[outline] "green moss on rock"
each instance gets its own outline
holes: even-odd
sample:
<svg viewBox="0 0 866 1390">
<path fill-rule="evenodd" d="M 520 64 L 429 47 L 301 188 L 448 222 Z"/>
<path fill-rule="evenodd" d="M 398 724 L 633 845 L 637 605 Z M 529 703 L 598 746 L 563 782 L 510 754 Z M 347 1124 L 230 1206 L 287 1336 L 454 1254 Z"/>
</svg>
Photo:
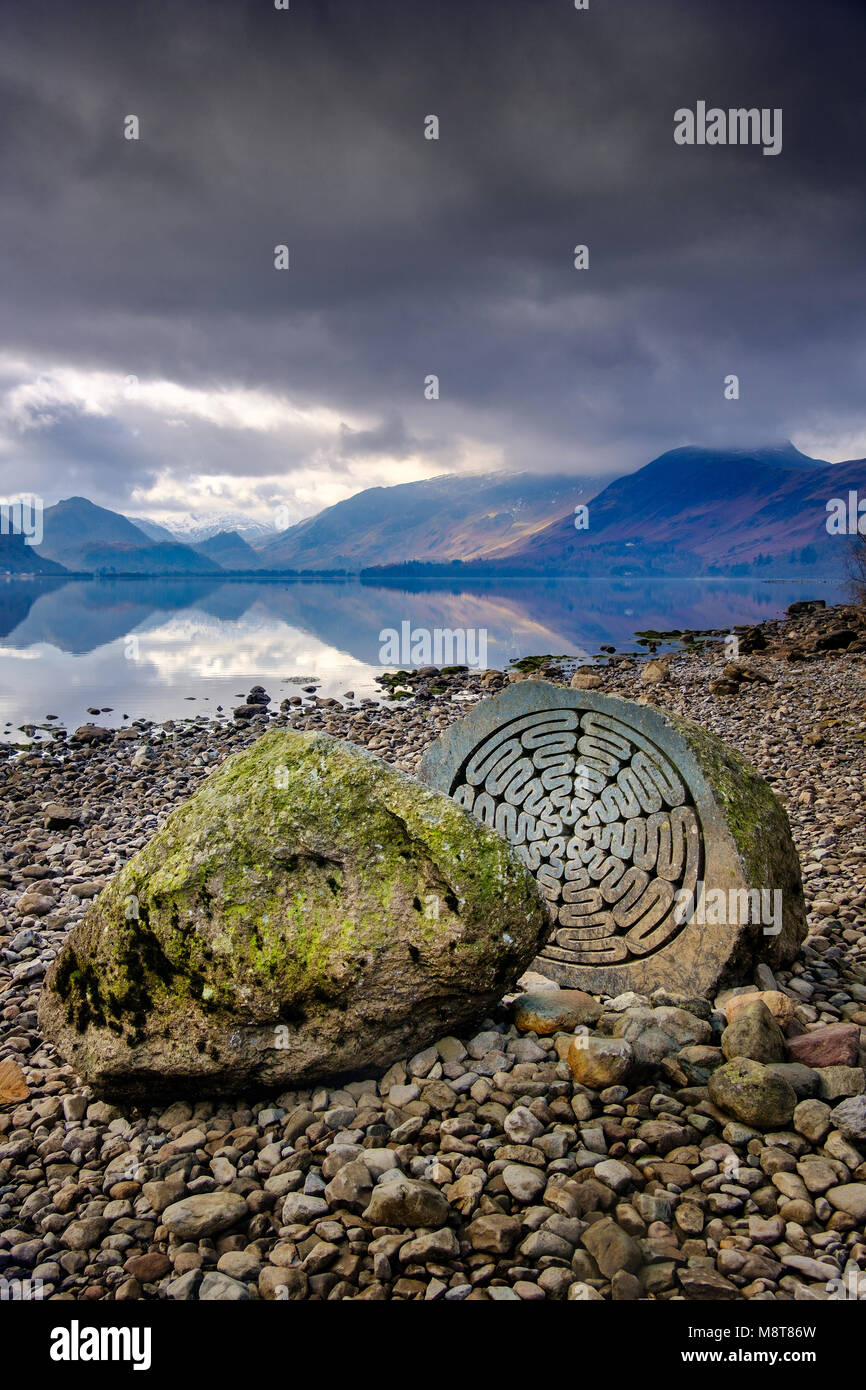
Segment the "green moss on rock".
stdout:
<svg viewBox="0 0 866 1390">
<path fill-rule="evenodd" d="M 399 1051 L 482 1015 L 529 963 L 549 929 L 546 911 L 534 880 L 503 840 L 439 793 L 430 791 L 368 753 L 320 734 L 272 731 L 219 767 L 101 894 L 69 939 L 50 974 L 41 1004 L 45 1026 L 63 1053 L 95 1084 L 124 1089 L 124 1074 L 139 1088 L 158 1081 L 256 1077 L 280 1085 L 369 1065 L 386 1065 Z M 282 1021 L 289 1039 L 275 1042 L 274 1027 Z"/>
<path fill-rule="evenodd" d="M 777 936 L 764 937 L 763 957 L 772 965 L 786 964 L 795 958 L 806 932 L 805 903 L 799 861 L 792 849 L 792 835 L 787 813 L 767 782 L 739 753 L 691 721 L 667 715 L 667 720 L 681 736 L 711 787 L 717 801 L 723 810 L 727 828 L 732 836 L 742 863 L 746 883 L 780 891 L 783 911 L 782 929 Z M 729 968 L 731 978 L 735 975 L 740 962 L 734 957 Z"/>
</svg>

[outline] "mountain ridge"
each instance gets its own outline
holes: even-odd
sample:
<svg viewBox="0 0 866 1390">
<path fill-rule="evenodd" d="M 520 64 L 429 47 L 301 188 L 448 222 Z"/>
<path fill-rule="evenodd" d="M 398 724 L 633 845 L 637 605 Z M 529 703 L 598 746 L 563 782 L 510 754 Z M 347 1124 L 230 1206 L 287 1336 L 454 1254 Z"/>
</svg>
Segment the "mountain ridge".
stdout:
<svg viewBox="0 0 866 1390">
<path fill-rule="evenodd" d="M 844 545 L 827 531 L 827 502 L 858 488 L 866 496 L 866 460 L 852 460 L 835 464 L 806 456 L 789 443 L 754 449 L 714 449 L 687 445 L 667 451 L 636 471 L 613 480 L 590 501 L 585 529 L 576 529 L 576 518 L 566 513 L 524 540 L 508 545 L 482 565 L 472 560 L 438 565 L 414 562 L 368 567 L 361 574 L 372 582 L 377 575 L 407 578 L 461 573 L 563 574 L 611 576 L 645 574 L 762 574 L 769 578 L 798 573 L 839 574 L 844 566 Z"/>
<path fill-rule="evenodd" d="M 83 497 L 75 496 L 61 500 L 42 512 L 43 540 L 35 550 L 41 558 L 55 562 L 74 572 L 128 574 L 206 572 L 220 568 L 191 548 L 178 543 L 154 540 L 122 514 L 100 506 Z"/>
<path fill-rule="evenodd" d="M 751 449 L 721 449 L 686 445 L 665 452 L 633 472 L 609 479 L 586 475 L 514 473 L 458 474 L 362 490 L 254 546 L 237 529 L 221 530 L 194 545 L 160 538 L 161 526 L 145 522 L 156 538 L 127 517 L 79 497 L 66 498 L 44 511 L 42 544 L 24 549 L 22 538 L 5 537 L 6 572 L 38 572 L 38 565 L 52 563 L 77 573 L 151 575 L 350 573 L 413 576 L 438 573 L 679 574 L 827 574 L 841 571 L 844 545 L 827 531 L 827 503 L 852 492 L 866 497 L 866 460 L 833 463 L 808 457 L 788 442 Z"/>
<path fill-rule="evenodd" d="M 490 474 L 450 474 L 420 481 L 365 489 L 298 523 L 256 549 L 265 567 L 286 563 L 297 569 L 309 568 L 312 562 L 357 570 L 374 560 L 477 558 L 494 553 L 513 540 L 521 539 L 580 502 L 588 501 L 605 484 L 605 479 L 578 475 L 497 472 Z"/>
</svg>

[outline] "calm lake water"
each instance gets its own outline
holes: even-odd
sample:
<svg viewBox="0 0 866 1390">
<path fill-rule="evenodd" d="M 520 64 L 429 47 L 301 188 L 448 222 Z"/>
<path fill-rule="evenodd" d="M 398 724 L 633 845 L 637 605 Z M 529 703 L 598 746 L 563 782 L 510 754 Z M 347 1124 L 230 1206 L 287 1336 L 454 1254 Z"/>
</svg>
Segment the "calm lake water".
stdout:
<svg viewBox="0 0 866 1390">
<path fill-rule="evenodd" d="M 512 659 L 535 654 L 568 655 L 591 661 L 605 643 L 620 651 L 640 650 L 633 635 L 642 630 L 730 628 L 780 615 L 795 600 L 820 597 L 831 603 L 847 598 L 844 586 L 818 581 L 575 579 L 493 579 L 464 584 L 427 580 L 410 586 L 370 585 L 356 581 L 224 581 L 177 579 L 68 581 L 0 580 L 0 737 L 20 739 L 19 725 L 43 722 L 49 713 L 70 729 L 88 720 L 87 707 L 111 708 L 95 721 L 114 727 L 140 717 L 162 720 L 232 709 L 254 684 L 263 684 L 274 701 L 299 691 L 297 678 L 316 678 L 321 695 L 362 697 L 379 693 L 374 677 L 396 663 L 380 664 L 380 632 L 409 623 L 413 630 L 465 629 L 487 633 L 487 665 L 505 668 Z"/>
</svg>

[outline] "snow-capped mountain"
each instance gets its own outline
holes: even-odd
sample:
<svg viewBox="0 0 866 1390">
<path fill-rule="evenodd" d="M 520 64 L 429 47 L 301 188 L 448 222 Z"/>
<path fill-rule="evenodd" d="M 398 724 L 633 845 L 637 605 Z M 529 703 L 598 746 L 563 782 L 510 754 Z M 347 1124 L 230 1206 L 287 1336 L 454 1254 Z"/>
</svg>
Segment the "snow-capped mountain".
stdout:
<svg viewBox="0 0 866 1390">
<path fill-rule="evenodd" d="M 276 534 L 276 528 L 241 514 L 233 513 L 206 516 L 201 514 L 189 513 L 181 517 L 173 516 L 152 519 L 148 522 L 137 518 L 135 524 L 147 531 L 149 526 L 163 534 L 166 530 L 177 540 L 190 545 L 199 544 L 223 532 L 236 532 L 251 545 L 263 542 Z"/>
</svg>

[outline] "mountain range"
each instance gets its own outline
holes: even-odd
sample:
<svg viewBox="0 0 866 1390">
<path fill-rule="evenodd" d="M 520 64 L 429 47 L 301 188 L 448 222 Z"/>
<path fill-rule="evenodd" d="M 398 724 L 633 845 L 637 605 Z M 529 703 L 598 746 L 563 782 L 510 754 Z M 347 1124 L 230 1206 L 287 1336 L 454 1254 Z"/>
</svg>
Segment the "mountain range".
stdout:
<svg viewBox="0 0 866 1390">
<path fill-rule="evenodd" d="M 588 530 L 576 533 L 571 518 L 562 517 L 521 545 L 512 546 L 498 557 L 504 566 L 533 571 L 565 570 L 579 574 L 755 572 L 790 573 L 803 569 L 836 572 L 845 545 L 841 537 L 827 533 L 828 501 L 855 491 L 866 492 L 866 459 L 834 464 L 810 458 L 789 445 L 757 450 L 717 450 L 687 447 L 669 451 L 636 472 L 613 481 L 591 503 Z"/>
<path fill-rule="evenodd" d="M 479 475 L 448 475 L 417 482 L 367 489 L 291 527 L 258 547 L 263 564 L 301 569 L 342 568 L 354 571 L 373 564 L 399 563 L 408 559 L 443 561 L 455 559 L 488 560 L 511 546 L 527 542 L 534 534 L 572 510 L 577 502 L 587 502 L 604 487 L 605 479 L 576 476 L 498 473 Z"/>
<path fill-rule="evenodd" d="M 41 546 L 25 545 L 22 536 L 0 534 L 0 572 L 113 575 L 200 575 L 345 571 L 375 577 L 465 573 L 590 575 L 689 574 L 840 575 L 844 568 L 845 538 L 827 533 L 827 502 L 854 493 L 866 498 L 866 459 L 834 464 L 805 455 L 789 443 L 751 450 L 687 447 L 670 450 L 634 472 L 611 480 L 590 476 L 511 474 L 457 475 L 364 490 L 276 534 L 250 519 L 231 517 L 238 525 L 189 527 L 184 540 L 162 525 L 102 508 L 83 497 L 68 498 L 45 510 Z"/>
<path fill-rule="evenodd" d="M 147 574 L 219 572 L 222 567 L 208 556 L 172 540 L 154 539 L 122 514 L 101 507 L 82 497 L 71 497 L 45 509 L 43 515 L 43 542 L 36 550 L 40 558 L 50 560 L 75 573 L 100 574 Z"/>
<path fill-rule="evenodd" d="M 248 543 L 261 543 L 278 533 L 275 528 L 238 513 L 227 513 L 206 517 L 191 513 L 183 517 L 174 519 L 170 525 L 157 523 L 149 519 L 134 517 L 129 519 L 153 539 L 167 539 L 191 545 L 197 545 L 214 537 L 222 532 L 236 531 Z"/>
</svg>

